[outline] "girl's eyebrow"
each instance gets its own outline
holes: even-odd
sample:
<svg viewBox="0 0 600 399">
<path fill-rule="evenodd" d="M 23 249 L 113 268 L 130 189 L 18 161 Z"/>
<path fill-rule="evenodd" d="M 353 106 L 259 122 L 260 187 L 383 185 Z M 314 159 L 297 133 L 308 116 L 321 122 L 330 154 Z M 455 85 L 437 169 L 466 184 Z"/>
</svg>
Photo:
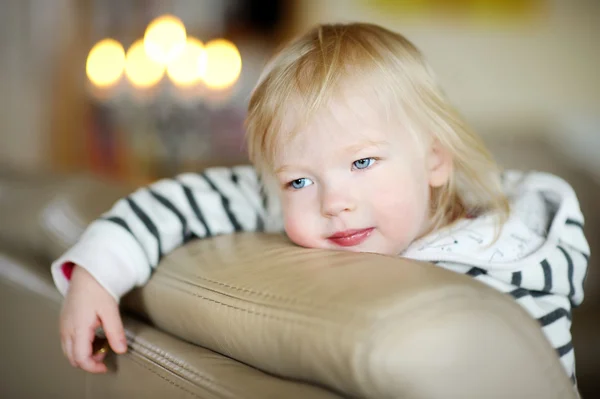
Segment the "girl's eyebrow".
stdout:
<svg viewBox="0 0 600 399">
<path fill-rule="evenodd" d="M 289 165 L 282 165 L 282 166 L 275 169 L 274 174 L 278 174 L 284 172 L 289 169 L 291 169 L 293 168 Z"/>
<path fill-rule="evenodd" d="M 353 154 L 362 150 L 366 148 L 373 147 L 381 147 L 389 145 L 389 142 L 384 140 L 376 141 L 371 140 L 367 140 L 362 142 L 361 142 L 345 147 L 343 151 L 348 154 Z"/>
</svg>

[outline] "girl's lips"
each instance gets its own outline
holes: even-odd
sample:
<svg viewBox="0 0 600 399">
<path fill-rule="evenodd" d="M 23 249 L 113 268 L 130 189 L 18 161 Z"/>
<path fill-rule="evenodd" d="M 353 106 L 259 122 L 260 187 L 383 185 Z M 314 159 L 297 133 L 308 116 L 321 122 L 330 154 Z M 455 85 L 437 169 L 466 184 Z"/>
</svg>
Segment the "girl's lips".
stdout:
<svg viewBox="0 0 600 399">
<path fill-rule="evenodd" d="M 340 246 L 346 247 L 359 245 L 366 240 L 374 229 L 373 227 L 365 229 L 358 229 L 348 230 L 336 233 L 327 238 L 330 241 Z"/>
</svg>

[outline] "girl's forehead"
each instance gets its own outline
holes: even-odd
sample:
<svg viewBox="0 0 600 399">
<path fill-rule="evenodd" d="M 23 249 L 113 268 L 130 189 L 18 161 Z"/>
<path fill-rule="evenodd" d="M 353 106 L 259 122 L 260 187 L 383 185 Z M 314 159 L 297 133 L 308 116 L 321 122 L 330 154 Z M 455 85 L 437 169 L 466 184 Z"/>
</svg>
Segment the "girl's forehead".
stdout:
<svg viewBox="0 0 600 399">
<path fill-rule="evenodd" d="M 337 152 L 359 151 L 361 147 L 382 143 L 398 142 L 403 135 L 400 126 L 390 124 L 381 113 L 363 98 L 356 97 L 346 99 L 342 101 L 330 103 L 327 109 L 318 111 L 308 120 L 302 120 L 301 112 L 293 111 L 288 114 L 288 124 L 299 127 L 291 134 L 284 129 L 276 143 L 275 163 L 280 164 L 292 159 L 328 154 L 332 156 L 341 155 Z"/>
<path fill-rule="evenodd" d="M 390 128 L 375 120 L 358 116 L 344 109 L 315 115 L 311 120 L 304 123 L 292 134 L 283 133 L 277 144 L 277 153 L 285 158 L 303 156 L 302 154 L 311 154 L 323 151 L 330 152 L 348 146 L 355 146 L 359 143 L 390 141 L 394 138 Z"/>
<path fill-rule="evenodd" d="M 389 105 L 379 99 L 374 92 L 354 89 L 344 89 L 331 96 L 316 109 L 311 111 L 300 99 L 293 99 L 286 105 L 282 120 L 282 127 L 281 132 L 288 139 L 293 139 L 298 132 L 322 130 L 332 131 L 354 129 L 358 127 L 381 130 L 393 122 Z"/>
</svg>

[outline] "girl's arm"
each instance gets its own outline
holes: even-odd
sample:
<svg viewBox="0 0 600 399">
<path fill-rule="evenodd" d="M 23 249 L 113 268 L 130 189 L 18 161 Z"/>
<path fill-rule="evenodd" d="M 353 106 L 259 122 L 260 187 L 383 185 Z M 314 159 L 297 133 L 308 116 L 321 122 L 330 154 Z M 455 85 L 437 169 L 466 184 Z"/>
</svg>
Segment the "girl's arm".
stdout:
<svg viewBox="0 0 600 399">
<path fill-rule="evenodd" d="M 132 288 L 145 284 L 163 256 L 190 240 L 243 231 L 282 231 L 282 226 L 278 199 L 267 195 L 253 168 L 248 165 L 229 168 L 211 168 L 199 174 L 191 173 L 182 174 L 172 179 L 164 179 L 140 189 L 116 202 L 112 209 L 90 225 L 76 244 L 52 264 L 52 272 L 55 283 L 61 293 L 65 294 L 73 265 L 78 265 L 87 270 L 117 301 Z"/>
</svg>

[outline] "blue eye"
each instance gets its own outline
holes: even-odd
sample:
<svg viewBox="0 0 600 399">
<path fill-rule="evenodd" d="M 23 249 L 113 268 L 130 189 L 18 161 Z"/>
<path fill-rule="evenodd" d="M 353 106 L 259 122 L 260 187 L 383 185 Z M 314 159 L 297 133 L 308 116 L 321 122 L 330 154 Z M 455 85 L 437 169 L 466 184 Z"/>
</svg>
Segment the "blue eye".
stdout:
<svg viewBox="0 0 600 399">
<path fill-rule="evenodd" d="M 301 178 L 291 181 L 289 184 L 290 187 L 296 190 L 306 187 L 314 183 L 310 179 L 306 178 Z"/>
<path fill-rule="evenodd" d="M 371 166 L 375 161 L 375 159 L 373 158 L 365 158 L 353 162 L 353 167 L 360 170 L 361 169 L 365 169 Z"/>
</svg>

